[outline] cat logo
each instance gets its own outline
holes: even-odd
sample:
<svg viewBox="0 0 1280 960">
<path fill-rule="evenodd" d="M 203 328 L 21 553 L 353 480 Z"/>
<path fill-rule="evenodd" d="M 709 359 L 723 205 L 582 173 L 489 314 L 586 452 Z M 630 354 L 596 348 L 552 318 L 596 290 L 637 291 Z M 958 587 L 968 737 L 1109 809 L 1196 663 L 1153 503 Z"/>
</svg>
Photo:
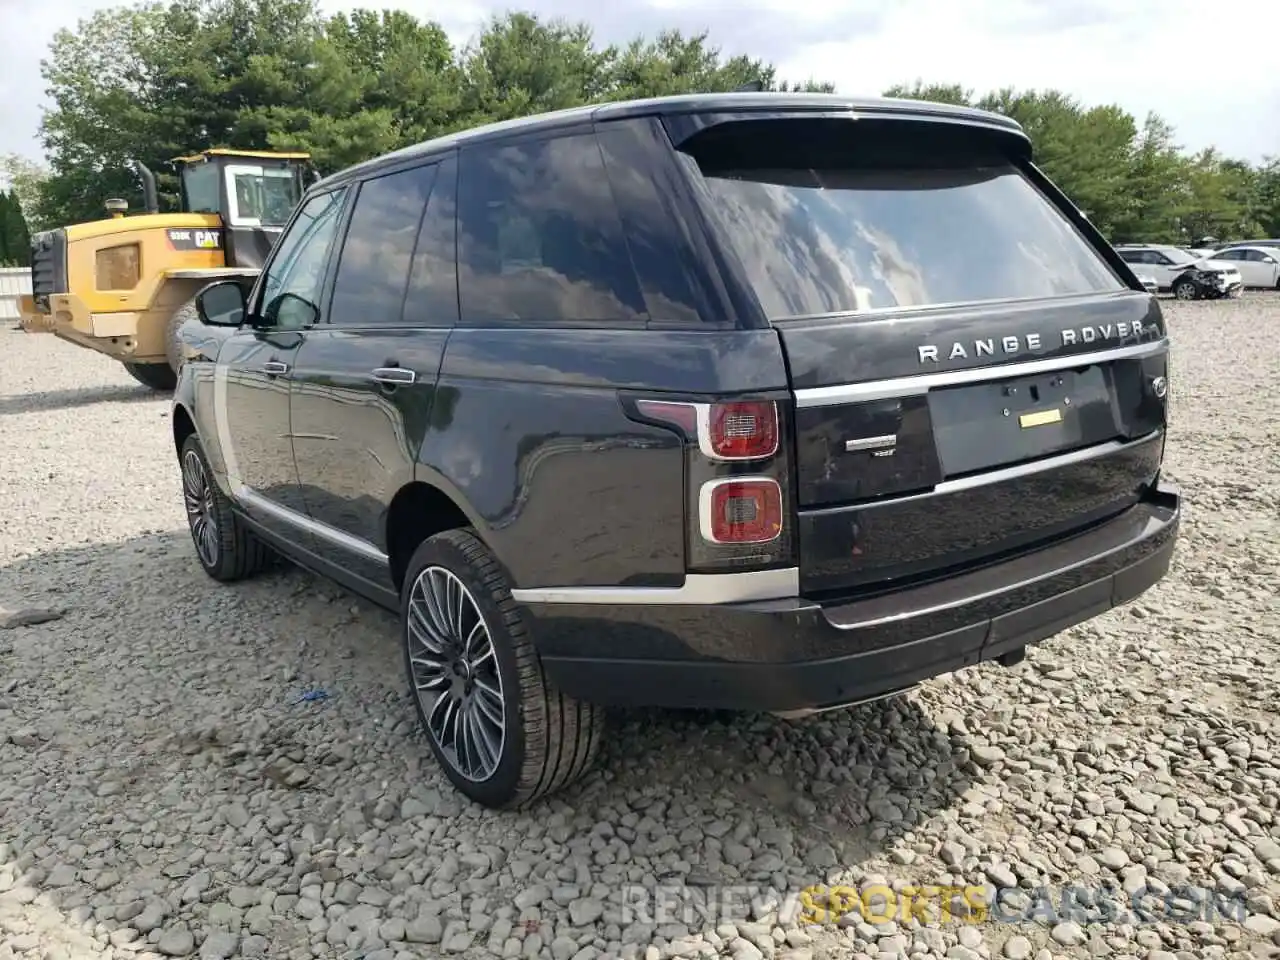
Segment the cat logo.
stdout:
<svg viewBox="0 0 1280 960">
<path fill-rule="evenodd" d="M 167 230 L 167 235 L 171 246 L 176 250 L 217 250 L 221 248 L 221 230 Z"/>
</svg>

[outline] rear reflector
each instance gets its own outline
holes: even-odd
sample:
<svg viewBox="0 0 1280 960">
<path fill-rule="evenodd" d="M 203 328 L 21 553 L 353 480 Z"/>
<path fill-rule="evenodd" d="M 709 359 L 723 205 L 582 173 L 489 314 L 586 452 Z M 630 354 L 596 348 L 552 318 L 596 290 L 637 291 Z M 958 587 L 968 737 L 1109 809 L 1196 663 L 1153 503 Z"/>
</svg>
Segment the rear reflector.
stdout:
<svg viewBox="0 0 1280 960">
<path fill-rule="evenodd" d="M 748 478 L 728 478 L 711 481 L 702 486 L 699 499 L 700 529 L 703 539 L 713 543 L 726 544 L 748 544 L 769 542 L 781 535 L 783 510 L 780 486 L 774 479 L 753 477 Z"/>
<path fill-rule="evenodd" d="M 717 461 L 749 461 L 766 459 L 775 455 L 779 447 L 779 418 L 776 404 L 772 401 L 739 401 L 707 404 L 678 401 L 645 400 L 636 401 L 637 410 L 645 416 L 679 428 L 690 438 L 696 437 L 701 452 L 710 459 Z"/>
</svg>

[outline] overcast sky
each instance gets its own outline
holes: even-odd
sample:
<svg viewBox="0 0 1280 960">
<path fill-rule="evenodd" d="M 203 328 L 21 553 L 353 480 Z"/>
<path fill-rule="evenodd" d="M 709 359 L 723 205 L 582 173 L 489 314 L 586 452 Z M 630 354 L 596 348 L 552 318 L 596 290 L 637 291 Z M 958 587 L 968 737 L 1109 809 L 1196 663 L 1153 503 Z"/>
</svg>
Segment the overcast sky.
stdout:
<svg viewBox="0 0 1280 960">
<path fill-rule="evenodd" d="M 690 32 L 706 28 L 726 54 L 744 53 L 775 62 L 783 79 L 832 81 L 841 94 L 876 94 L 898 81 L 957 82 L 982 92 L 1003 86 L 1062 89 L 1089 103 L 1117 102 L 1140 118 L 1153 109 L 1175 124 L 1181 142 L 1191 149 L 1212 145 L 1251 162 L 1280 152 L 1280 58 L 1280 1 L 1250 0 L 1229 4 L 1206 0 L 609 0 L 528 0 L 518 8 L 591 22 L 600 42 L 622 41 L 672 25 Z M 38 65 L 55 30 L 110 4 L 97 0 L 0 0 L 0 37 L 5 38 L 0 71 L 0 153 L 13 152 L 40 159 L 37 131 L 44 97 Z M 365 6 L 399 6 L 420 17 L 438 19 L 458 42 L 467 40 L 498 7 L 483 0 L 370 0 Z M 322 0 L 333 11 L 352 4 Z"/>
</svg>

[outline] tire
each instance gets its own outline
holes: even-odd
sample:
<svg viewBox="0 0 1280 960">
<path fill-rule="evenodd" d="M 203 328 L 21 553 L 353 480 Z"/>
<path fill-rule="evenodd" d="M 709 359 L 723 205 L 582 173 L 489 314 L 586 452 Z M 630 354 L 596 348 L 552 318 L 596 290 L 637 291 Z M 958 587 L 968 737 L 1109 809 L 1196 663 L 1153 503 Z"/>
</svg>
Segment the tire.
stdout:
<svg viewBox="0 0 1280 960">
<path fill-rule="evenodd" d="M 1199 290 L 1194 281 L 1188 280 L 1180 280 L 1175 282 L 1172 288 L 1172 292 L 1176 299 L 1185 301 L 1197 299 L 1199 295 Z"/>
<path fill-rule="evenodd" d="M 456 789 L 474 802 L 493 809 L 519 808 L 569 785 L 589 770 L 599 750 L 605 719 L 602 708 L 567 697 L 551 686 L 496 558 L 470 529 L 445 531 L 422 542 L 411 559 L 401 593 L 401 635 L 407 682 L 420 724 L 442 769 Z M 442 621 L 434 613 L 442 596 L 459 603 Z M 470 634 L 471 656 L 458 656 L 463 646 L 453 636 Z M 471 738 L 459 749 L 457 733 L 464 724 Z M 502 731 L 495 731 L 496 716 L 502 717 Z M 481 625 L 490 639 L 486 650 L 484 640 Z M 450 663 L 463 665 L 451 672 Z M 424 629 L 434 623 L 433 634 Z"/>
<path fill-rule="evenodd" d="M 271 556 L 269 549 L 248 529 L 232 509 L 230 502 L 217 486 L 198 438 L 193 434 L 183 443 L 179 456 L 184 501 L 187 511 L 189 526 L 199 562 L 209 577 L 222 582 L 233 582 L 253 576 L 266 566 Z M 212 530 L 207 521 L 212 518 Z"/>
<path fill-rule="evenodd" d="M 184 359 L 182 342 L 180 334 L 181 329 L 186 322 L 199 319 L 194 297 L 177 309 L 168 321 L 166 329 L 165 346 L 167 361 L 176 378 L 181 371 Z"/>
<path fill-rule="evenodd" d="M 135 380 L 151 389 L 162 392 L 172 392 L 177 383 L 177 376 L 168 363 L 136 363 L 124 362 L 124 366 L 126 370 Z"/>
</svg>

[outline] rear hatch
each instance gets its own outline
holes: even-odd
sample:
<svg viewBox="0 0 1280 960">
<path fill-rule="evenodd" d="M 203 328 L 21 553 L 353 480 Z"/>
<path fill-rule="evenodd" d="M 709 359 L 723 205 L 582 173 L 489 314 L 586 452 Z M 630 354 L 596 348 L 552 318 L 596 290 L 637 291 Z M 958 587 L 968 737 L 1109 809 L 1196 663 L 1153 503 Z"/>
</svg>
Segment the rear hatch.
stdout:
<svg viewBox="0 0 1280 960">
<path fill-rule="evenodd" d="M 1137 501 L 1157 474 L 1162 459 L 1167 341 L 1159 306 L 1083 219 L 1028 161 L 1026 140 L 1015 130 L 935 118 L 777 116 L 704 121 L 694 135 L 676 139 L 734 271 L 779 334 L 794 388 L 801 587 L 806 596 L 846 596 L 880 592 L 1002 559 L 1076 533 L 1119 513 Z"/>
</svg>

